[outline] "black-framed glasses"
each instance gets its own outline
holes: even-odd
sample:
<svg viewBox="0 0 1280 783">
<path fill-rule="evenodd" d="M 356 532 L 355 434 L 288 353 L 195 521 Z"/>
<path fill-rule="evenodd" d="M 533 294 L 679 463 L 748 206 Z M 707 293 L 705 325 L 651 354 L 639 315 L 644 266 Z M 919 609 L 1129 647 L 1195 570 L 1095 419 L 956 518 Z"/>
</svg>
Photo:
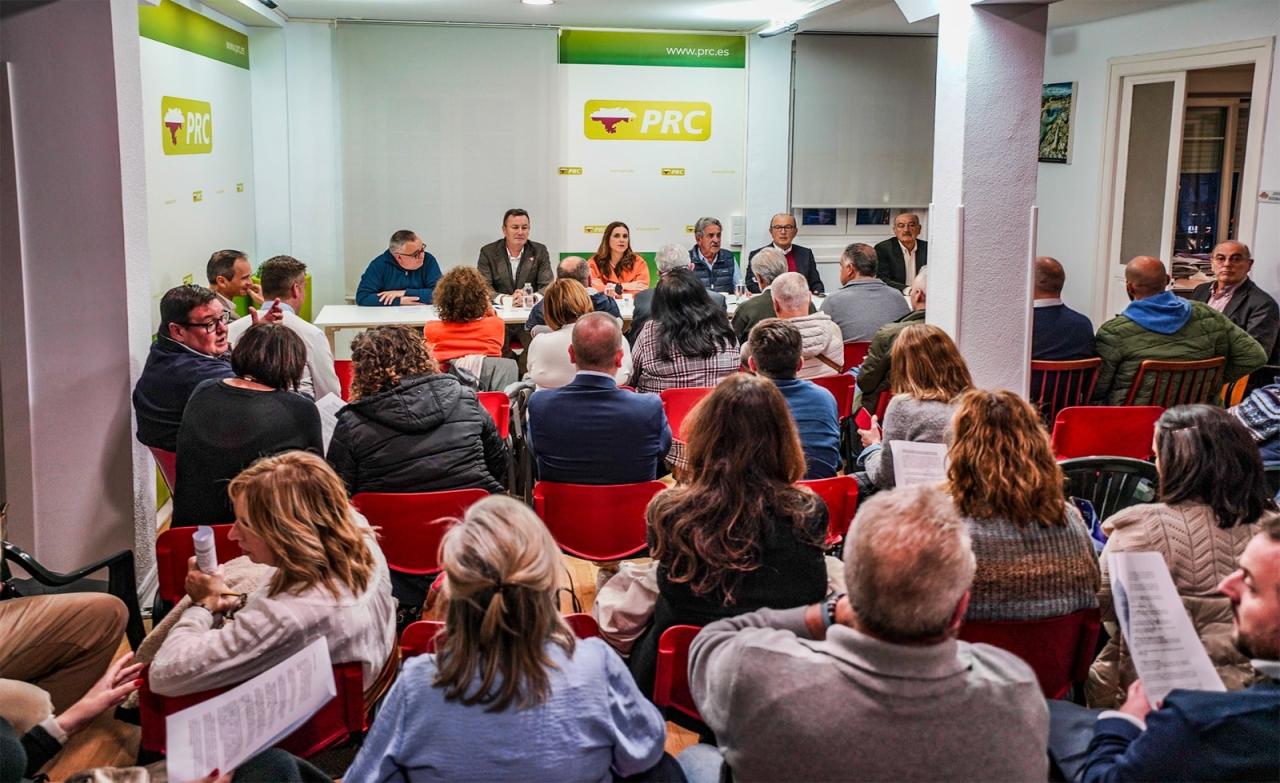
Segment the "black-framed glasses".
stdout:
<svg viewBox="0 0 1280 783">
<path fill-rule="evenodd" d="M 232 319 L 231 314 L 225 312 L 218 318 L 212 321 L 195 323 L 185 322 L 179 324 L 192 329 L 201 328 L 207 333 L 211 334 L 215 332 L 219 326 L 226 328 Z"/>
<path fill-rule="evenodd" d="M 401 252 L 395 254 L 397 255 L 420 259 L 425 258 L 425 245 L 412 253 L 407 253 Z"/>
<path fill-rule="evenodd" d="M 797 230 L 796 226 L 792 225 L 771 225 L 770 228 L 771 231 L 789 231 L 793 232 Z"/>
</svg>

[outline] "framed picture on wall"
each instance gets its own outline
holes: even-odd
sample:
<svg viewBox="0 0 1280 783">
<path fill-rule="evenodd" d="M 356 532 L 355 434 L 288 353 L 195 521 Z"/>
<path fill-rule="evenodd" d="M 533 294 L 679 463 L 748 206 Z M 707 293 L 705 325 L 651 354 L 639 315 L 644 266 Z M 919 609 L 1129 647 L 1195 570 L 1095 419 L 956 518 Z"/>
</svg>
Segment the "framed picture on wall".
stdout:
<svg viewBox="0 0 1280 783">
<path fill-rule="evenodd" d="M 1073 117 L 1074 95 L 1077 85 L 1076 81 L 1043 84 L 1040 123 L 1039 151 L 1038 156 L 1039 162 L 1069 164 L 1071 148 L 1071 130 Z"/>
</svg>

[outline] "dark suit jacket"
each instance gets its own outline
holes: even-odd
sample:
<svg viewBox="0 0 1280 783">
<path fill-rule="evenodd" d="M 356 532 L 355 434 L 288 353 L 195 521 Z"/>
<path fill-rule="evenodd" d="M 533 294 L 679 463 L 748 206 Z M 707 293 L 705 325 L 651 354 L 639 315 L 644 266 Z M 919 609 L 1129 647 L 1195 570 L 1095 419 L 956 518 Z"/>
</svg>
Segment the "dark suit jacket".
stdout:
<svg viewBox="0 0 1280 783">
<path fill-rule="evenodd" d="M 1088 358 L 1096 355 L 1094 331 L 1091 321 L 1084 315 L 1071 309 L 1064 304 L 1045 307 L 1035 307 L 1033 311 L 1033 341 L 1031 359 L 1036 360 L 1059 361 Z"/>
<path fill-rule="evenodd" d="M 532 284 L 535 291 L 540 292 L 550 284 L 554 278 L 546 246 L 530 240 L 525 244 L 514 280 L 512 276 L 504 239 L 500 239 L 481 247 L 477 264 L 478 269 L 496 294 L 512 294 L 527 283 Z"/>
<path fill-rule="evenodd" d="M 820 295 L 824 294 L 824 287 L 816 266 L 816 262 L 812 252 L 809 248 L 792 244 L 797 272 L 805 276 L 811 292 Z M 747 288 L 753 293 L 760 293 L 754 274 L 750 272 L 749 262 L 762 250 L 772 245 L 767 245 L 752 251 L 748 257 L 748 264 L 744 272 Z"/>
<path fill-rule="evenodd" d="M 655 479 L 671 445 L 672 436 L 660 398 L 653 394 L 640 394 L 620 389 L 611 378 L 579 373 L 567 386 L 535 392 L 529 399 L 529 441 L 535 456 L 540 480 L 597 485 L 640 482 Z"/>
<path fill-rule="evenodd" d="M 877 278 L 902 291 L 906 288 L 906 263 L 900 246 L 896 237 L 892 237 L 874 245 L 878 260 L 877 267 Z M 916 257 L 917 272 L 927 265 L 928 251 L 928 241 L 917 239 L 917 246 Z"/>
<path fill-rule="evenodd" d="M 633 346 L 641 331 L 651 316 L 652 301 L 655 288 L 651 288 L 635 293 L 633 304 L 633 312 L 630 329 L 625 336 Z M 707 290 L 708 294 L 714 302 L 727 312 L 727 301 L 724 295 L 715 291 Z"/>
<path fill-rule="evenodd" d="M 1280 311 L 1275 300 L 1250 279 L 1246 279 L 1234 293 L 1224 312 L 1227 317 L 1257 340 L 1268 354 L 1268 364 L 1276 364 L 1279 358 L 1277 338 L 1280 333 Z M 1214 284 L 1210 282 L 1196 287 L 1190 296 L 1193 300 L 1208 303 Z"/>
</svg>

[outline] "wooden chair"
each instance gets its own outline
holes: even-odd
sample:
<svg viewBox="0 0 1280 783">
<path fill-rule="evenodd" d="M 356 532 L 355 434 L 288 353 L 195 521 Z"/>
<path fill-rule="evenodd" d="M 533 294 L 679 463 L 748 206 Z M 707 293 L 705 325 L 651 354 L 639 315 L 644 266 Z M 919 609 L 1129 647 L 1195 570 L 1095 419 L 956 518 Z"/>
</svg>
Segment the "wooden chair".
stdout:
<svg viewBox="0 0 1280 783">
<path fill-rule="evenodd" d="M 1167 408 L 1184 404 L 1213 403 L 1219 398 L 1226 357 L 1216 357 L 1209 359 L 1194 361 L 1170 361 L 1142 360 L 1123 405 L 1151 405 Z"/>
<path fill-rule="evenodd" d="M 1046 425 L 1051 427 L 1061 409 L 1068 407 L 1088 405 L 1096 386 L 1101 359 L 1095 357 L 1086 359 L 1066 361 L 1031 361 L 1031 378 L 1030 401 L 1037 406 Z"/>
</svg>

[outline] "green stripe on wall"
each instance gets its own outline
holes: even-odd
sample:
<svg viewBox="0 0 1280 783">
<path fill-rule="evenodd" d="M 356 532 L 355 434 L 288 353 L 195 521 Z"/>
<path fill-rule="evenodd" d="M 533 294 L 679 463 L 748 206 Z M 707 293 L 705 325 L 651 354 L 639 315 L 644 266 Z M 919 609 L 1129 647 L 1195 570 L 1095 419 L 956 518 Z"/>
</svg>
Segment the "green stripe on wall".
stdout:
<svg viewBox="0 0 1280 783">
<path fill-rule="evenodd" d="M 559 63 L 564 64 L 590 64 L 718 68 L 745 68 L 746 40 L 745 36 L 579 30 L 562 30 L 559 39 Z"/>
<path fill-rule="evenodd" d="M 139 10 L 139 32 L 141 36 L 203 56 L 245 69 L 249 68 L 249 42 L 247 36 L 169 0 L 163 0 L 159 6 L 140 5 Z"/>
</svg>

